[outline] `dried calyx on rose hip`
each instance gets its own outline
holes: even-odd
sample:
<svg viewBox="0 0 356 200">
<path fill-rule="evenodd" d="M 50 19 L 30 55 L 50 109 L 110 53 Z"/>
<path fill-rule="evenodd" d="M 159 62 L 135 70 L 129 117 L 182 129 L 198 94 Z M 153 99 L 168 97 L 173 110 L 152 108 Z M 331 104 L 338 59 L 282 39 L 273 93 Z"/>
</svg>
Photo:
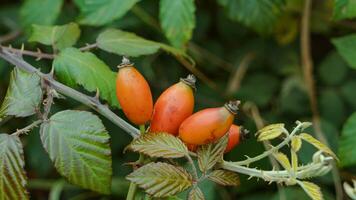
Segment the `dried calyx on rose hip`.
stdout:
<svg viewBox="0 0 356 200">
<path fill-rule="evenodd" d="M 176 135 L 178 134 L 179 127 L 183 121 L 193 113 L 194 105 L 194 92 L 196 89 L 195 85 L 196 79 L 193 75 L 188 75 L 187 78 L 181 78 L 179 82 L 171 86 L 164 91 L 159 97 L 156 102 L 154 106 L 153 113 L 150 126 L 150 132 L 164 132 Z"/>
<path fill-rule="evenodd" d="M 123 111 L 128 119 L 133 123 L 137 125 L 142 125 L 149 121 L 152 115 L 153 107 L 153 103 L 151 91 L 148 83 L 143 76 L 126 57 L 123 57 L 122 63 L 118 66 L 118 70 L 116 82 L 116 92 L 117 98 Z"/>
<path fill-rule="evenodd" d="M 234 117 L 237 113 L 240 101 L 230 101 L 221 107 L 204 109 L 195 113 L 183 121 L 179 129 L 179 136 L 185 144 L 196 145 L 201 145 L 216 141 L 226 134 L 233 122 Z"/>
</svg>

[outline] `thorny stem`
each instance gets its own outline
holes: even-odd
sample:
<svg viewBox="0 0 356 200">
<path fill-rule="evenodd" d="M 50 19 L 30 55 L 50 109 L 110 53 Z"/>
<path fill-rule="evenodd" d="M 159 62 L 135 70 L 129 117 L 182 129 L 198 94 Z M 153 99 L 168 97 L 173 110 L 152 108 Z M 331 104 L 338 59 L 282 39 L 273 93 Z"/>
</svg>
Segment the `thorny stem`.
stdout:
<svg viewBox="0 0 356 200">
<path fill-rule="evenodd" d="M 35 121 L 29 125 L 21 129 L 19 129 L 15 132 L 10 135 L 17 136 L 18 136 L 22 134 L 26 134 L 31 130 L 36 127 L 44 121 L 42 120 L 39 120 Z"/>
<path fill-rule="evenodd" d="M 260 160 L 272 154 L 280 149 L 289 143 L 294 135 L 303 127 L 304 123 L 300 122 L 296 122 L 298 123 L 297 125 L 291 133 L 287 135 L 283 142 L 282 142 L 276 146 L 255 157 L 249 158 L 245 160 L 241 161 L 233 162 L 234 164 L 239 165 L 248 165 L 252 163 Z M 289 133 L 286 131 L 285 129 L 286 133 Z"/>
<path fill-rule="evenodd" d="M 64 95 L 72 98 L 86 105 L 101 114 L 115 124 L 121 128 L 135 138 L 139 136 L 139 131 L 131 125 L 111 111 L 108 107 L 100 103 L 97 98 L 91 97 L 75 90 L 55 80 L 50 76 L 41 72 L 37 69 L 25 61 L 20 57 L 14 54 L 0 46 L 0 57 L 11 63 L 16 66 L 29 73 L 35 73 L 50 84 L 53 89 L 60 93 Z"/>
<path fill-rule="evenodd" d="M 323 133 L 321 129 L 320 116 L 317 103 L 317 99 L 314 81 L 313 72 L 313 65 L 311 49 L 310 38 L 310 22 L 312 7 L 312 0 L 304 0 L 304 6 L 303 13 L 301 23 L 300 46 L 301 44 L 301 59 L 303 70 L 304 77 L 307 87 L 308 94 L 309 96 L 311 109 L 313 114 L 313 122 L 316 135 L 319 140 L 328 146 L 328 142 Z M 336 166 L 334 162 L 334 166 L 332 171 L 337 199 L 339 200 L 343 199 L 343 195 L 340 177 Z"/>
</svg>

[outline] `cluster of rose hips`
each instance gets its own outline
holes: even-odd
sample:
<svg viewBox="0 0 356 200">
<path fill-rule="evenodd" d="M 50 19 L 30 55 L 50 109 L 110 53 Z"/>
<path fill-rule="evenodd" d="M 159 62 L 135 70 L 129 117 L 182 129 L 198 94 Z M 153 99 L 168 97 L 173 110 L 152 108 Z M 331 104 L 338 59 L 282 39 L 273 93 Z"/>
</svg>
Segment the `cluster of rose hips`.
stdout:
<svg viewBox="0 0 356 200">
<path fill-rule="evenodd" d="M 128 59 L 124 58 L 122 64 L 118 66 L 119 70 L 117 75 L 116 84 L 116 91 L 117 97 L 123 111 L 128 119 L 133 123 L 137 125 L 143 125 L 150 121 L 149 132 L 153 133 L 164 132 L 177 136 L 184 142 L 191 151 L 195 151 L 197 146 L 207 144 L 216 141 L 226 134 L 228 134 L 228 143 L 225 152 L 229 152 L 238 144 L 247 132 L 239 126 L 233 124 L 234 118 L 238 109 L 239 101 L 232 101 L 221 107 L 204 109 L 193 114 L 194 105 L 195 77 L 189 74 L 187 78 L 181 78 L 179 82 L 171 86 L 162 93 L 157 100 L 154 106 L 151 91 L 149 85 L 140 72 L 130 63 Z"/>
</svg>

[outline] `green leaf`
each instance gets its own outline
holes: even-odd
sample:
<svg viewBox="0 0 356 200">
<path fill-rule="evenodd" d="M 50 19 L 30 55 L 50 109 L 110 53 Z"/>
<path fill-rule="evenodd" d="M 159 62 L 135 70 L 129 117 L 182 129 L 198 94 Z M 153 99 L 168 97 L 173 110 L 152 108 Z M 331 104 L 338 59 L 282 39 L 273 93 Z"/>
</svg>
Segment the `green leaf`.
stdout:
<svg viewBox="0 0 356 200">
<path fill-rule="evenodd" d="M 183 48 L 186 43 L 191 39 L 193 30 L 195 26 L 195 6 L 193 0 L 178 0 L 174 1 L 170 0 L 160 0 L 160 20 L 161 26 L 167 38 L 168 38 L 172 45 L 178 48 Z"/>
<path fill-rule="evenodd" d="M 291 169 L 291 165 L 289 160 L 287 156 L 284 154 L 280 152 L 276 152 L 278 153 L 274 153 L 273 155 L 276 160 L 282 165 L 284 169 L 289 170 Z"/>
<path fill-rule="evenodd" d="M 265 127 L 260 130 L 255 134 L 258 135 L 258 141 L 263 141 L 270 140 L 274 139 L 278 137 L 285 131 L 284 125 L 283 123 L 280 123 L 276 124 L 272 124 Z"/>
<path fill-rule="evenodd" d="M 108 29 L 99 35 L 97 39 L 98 47 L 104 50 L 109 52 L 127 56 L 136 56 L 152 54 L 158 51 L 160 47 L 160 44 L 152 41 L 147 40 L 136 35 L 132 33 L 126 32 L 116 29 Z"/>
<path fill-rule="evenodd" d="M 219 4 L 225 7 L 229 17 L 233 20 L 238 21 L 260 33 L 264 34 L 265 33 L 270 33 L 273 29 L 285 3 L 285 0 L 225 0 L 218 0 Z"/>
<path fill-rule="evenodd" d="M 356 109 L 356 100 L 355 102 L 356 97 L 356 93 L 354 92 L 356 89 L 356 80 L 352 80 L 352 79 L 348 81 L 341 86 L 341 94 L 344 98 L 351 106 L 354 109 Z"/>
<path fill-rule="evenodd" d="M 36 110 L 37 110 L 42 98 L 42 92 L 40 82 L 40 77 L 36 74 L 30 74 L 21 70 L 16 67 L 11 73 L 10 82 L 4 101 L 0 109 L 0 122 L 2 117 L 8 116 L 25 117 L 35 114 Z"/>
<path fill-rule="evenodd" d="M 215 170 L 209 174 L 208 178 L 218 184 L 225 186 L 237 186 L 240 184 L 239 177 L 236 173 L 230 171 L 224 170 Z"/>
<path fill-rule="evenodd" d="M 201 191 L 199 187 L 195 187 L 189 192 L 188 199 L 189 200 L 203 200 L 205 199 L 204 196 L 203 192 Z"/>
<path fill-rule="evenodd" d="M 102 0 L 98 1 L 86 0 L 74 0 L 75 3 L 79 8 L 81 12 L 81 16 L 79 18 L 79 23 L 89 25 L 97 26 L 104 25 L 118 19 L 126 14 L 136 3 L 141 0 Z"/>
<path fill-rule="evenodd" d="M 53 26 L 33 25 L 32 28 L 32 34 L 29 39 L 30 42 L 38 42 L 42 44 L 55 46 L 54 47 L 57 49 L 62 49 L 74 45 L 77 41 L 80 35 L 80 31 L 79 26 L 75 23 L 69 23 L 69 24 L 58 26 Z"/>
<path fill-rule="evenodd" d="M 30 26 L 34 24 L 47 25 L 52 25 L 55 21 L 59 15 L 63 2 L 63 0 L 25 0 L 25 1 L 21 8 L 20 12 L 20 16 L 21 22 L 24 27 L 32 27 Z"/>
<path fill-rule="evenodd" d="M 333 18 L 336 20 L 348 19 L 355 18 L 356 16 L 356 1 L 352 0 L 334 0 L 335 4 L 334 2 Z"/>
<path fill-rule="evenodd" d="M 344 167 L 352 166 L 356 165 L 356 153 L 355 149 L 356 139 L 356 113 L 353 113 L 348 119 L 344 125 L 343 127 L 341 136 L 339 140 L 339 147 L 338 154 L 340 161 L 340 165 Z"/>
<path fill-rule="evenodd" d="M 300 149 L 302 145 L 302 142 L 300 137 L 298 136 L 294 136 L 291 141 L 291 147 L 293 151 L 298 152 Z"/>
<path fill-rule="evenodd" d="M 332 156 L 336 159 L 338 159 L 336 155 L 334 153 L 329 147 L 322 143 L 318 140 L 316 139 L 312 136 L 308 134 L 304 133 L 303 133 L 299 135 L 300 138 L 314 146 L 316 148 Z"/>
<path fill-rule="evenodd" d="M 339 53 L 345 60 L 353 69 L 356 69 L 356 56 L 355 58 L 356 52 L 356 34 L 353 34 L 349 35 L 332 39 L 332 43 L 336 46 L 336 48 Z"/>
<path fill-rule="evenodd" d="M 116 91 L 116 73 L 112 72 L 109 67 L 92 53 L 88 52 L 81 52 L 80 50 L 73 48 L 66 48 L 56 57 L 53 64 L 55 68 L 56 75 L 58 76 L 60 80 L 66 83 L 71 86 L 78 84 L 83 86 L 87 91 L 93 92 L 99 89 L 101 98 L 106 100 L 113 106 L 119 107 L 115 91 Z"/>
<path fill-rule="evenodd" d="M 148 133 L 142 135 L 138 138 L 132 141 L 128 148 L 133 151 L 142 153 L 152 157 L 175 158 L 183 157 L 188 154 L 188 149 L 181 140 L 174 136 L 168 133 Z"/>
<path fill-rule="evenodd" d="M 333 122 L 336 126 L 340 125 L 345 121 L 346 115 L 346 109 L 344 104 L 345 104 L 341 96 L 338 91 L 339 90 L 333 89 L 325 89 L 320 92 L 319 102 L 320 112 L 320 113 L 322 117 L 330 122 Z"/>
<path fill-rule="evenodd" d="M 316 200 L 323 200 L 322 191 L 321 193 L 320 187 L 313 183 L 305 181 L 297 181 L 297 182 L 302 188 L 309 196 L 311 199 Z"/>
<path fill-rule="evenodd" d="M 136 184 L 140 187 L 144 189 L 146 192 L 154 197 L 166 197 L 174 195 L 180 192 L 185 190 L 191 186 L 192 186 L 192 178 L 190 174 L 183 168 L 174 166 L 166 163 L 159 162 L 157 163 L 150 163 L 141 167 L 133 172 L 127 176 L 127 179 Z"/>
<path fill-rule="evenodd" d="M 348 66 L 347 64 L 341 56 L 335 51 L 333 51 L 327 55 L 323 60 L 319 67 L 318 68 L 318 73 L 320 77 L 323 82 L 329 85 L 337 85 L 343 82 L 345 79 L 347 75 L 348 71 Z"/>
<path fill-rule="evenodd" d="M 111 193 L 112 164 L 111 153 L 109 142 L 110 138 L 104 126 L 99 118 L 91 113 L 86 111 L 79 111 L 65 110 L 57 113 L 50 118 L 48 122 L 42 124 L 40 132 L 41 139 L 44 147 L 49 154 L 50 158 L 54 163 L 55 167 L 60 174 L 68 179 L 72 183 L 91 190 L 102 193 L 107 194 Z"/>
<path fill-rule="evenodd" d="M 14 136 L 6 134 L 0 134 L 0 200 L 23 199 L 29 199 L 28 193 L 25 187 L 27 183 L 27 179 L 24 168 L 25 164 L 23 154 L 23 148 L 20 140 L 18 136 Z"/>
<path fill-rule="evenodd" d="M 199 167 L 202 172 L 206 172 L 213 167 L 219 162 L 223 159 L 223 155 L 228 141 L 228 134 L 225 134 L 220 140 L 214 143 L 212 143 L 200 146 L 197 151 L 198 159 L 198 163 Z"/>
</svg>

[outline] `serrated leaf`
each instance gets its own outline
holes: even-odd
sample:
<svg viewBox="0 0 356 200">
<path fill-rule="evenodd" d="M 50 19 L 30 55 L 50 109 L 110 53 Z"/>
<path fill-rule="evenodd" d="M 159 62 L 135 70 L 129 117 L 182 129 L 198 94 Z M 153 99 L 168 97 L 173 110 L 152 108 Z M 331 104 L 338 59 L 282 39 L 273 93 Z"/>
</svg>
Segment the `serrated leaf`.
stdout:
<svg viewBox="0 0 356 200">
<path fill-rule="evenodd" d="M 197 151 L 198 159 L 198 164 L 201 171 L 205 173 L 210 169 L 215 166 L 215 164 L 219 162 L 223 159 L 223 155 L 228 141 L 228 135 L 226 134 L 218 141 L 217 142 L 204 145 L 200 146 Z"/>
<path fill-rule="evenodd" d="M 128 148 L 133 151 L 142 153 L 152 157 L 175 158 L 183 157 L 188 154 L 188 149 L 181 140 L 174 136 L 168 133 L 148 133 L 142 135 L 138 138 L 132 141 Z"/>
<path fill-rule="evenodd" d="M 192 177 L 185 169 L 168 164 L 166 163 L 158 162 L 156 163 L 150 163 L 143 166 L 133 172 L 127 176 L 127 179 L 136 184 L 140 187 L 144 189 L 146 192 L 154 197 L 166 197 L 174 195 L 180 192 L 185 190 L 191 186 L 192 186 Z"/>
<path fill-rule="evenodd" d="M 179 48 L 183 48 L 184 45 L 191 39 L 193 30 L 195 26 L 195 6 L 193 0 L 179 0 L 175 1 L 169 0 L 160 0 L 160 12 L 159 14 L 161 26 L 166 36 L 173 46 Z"/>
<path fill-rule="evenodd" d="M 320 187 L 315 184 L 310 182 L 304 181 L 298 181 L 298 183 L 302 188 L 309 196 L 310 197 L 314 200 L 323 200 L 322 191 L 321 193 Z"/>
<path fill-rule="evenodd" d="M 354 18 L 356 17 L 356 1 L 352 0 L 334 0 L 334 4 L 333 17 L 335 20 L 349 19 Z"/>
<path fill-rule="evenodd" d="M 99 26 L 107 24 L 115 20 L 120 18 L 126 14 L 136 3 L 141 0 L 102 0 L 98 1 L 88 0 L 74 0 L 75 3 L 79 8 L 81 12 L 81 16 L 79 18 L 79 23 L 88 25 Z"/>
<path fill-rule="evenodd" d="M 14 136 L 6 134 L 0 134 L 0 200 L 22 199 L 26 200 L 29 199 L 28 193 L 25 187 L 27 183 L 27 179 L 24 168 L 25 164 L 23 154 L 23 147 L 20 140 L 18 136 Z"/>
<path fill-rule="evenodd" d="M 125 32 L 118 29 L 108 29 L 100 34 L 97 39 L 98 47 L 104 50 L 109 52 L 127 56 L 136 56 L 152 54 L 158 51 L 160 47 L 160 44 L 143 38 L 138 36 L 133 33 Z"/>
<path fill-rule="evenodd" d="M 298 136 L 294 136 L 291 140 L 291 144 L 292 150 L 295 150 L 293 151 L 298 152 L 300 149 L 302 145 L 302 142 L 300 137 Z"/>
<path fill-rule="evenodd" d="M 282 165 L 284 169 L 289 170 L 291 169 L 291 165 L 289 160 L 287 156 L 284 154 L 280 152 L 276 152 L 278 153 L 274 153 L 273 155 L 278 162 Z"/>
<path fill-rule="evenodd" d="M 3 117 L 7 116 L 26 117 L 35 114 L 36 110 L 41 102 L 42 96 L 42 91 L 41 87 L 40 78 L 37 74 L 31 74 L 23 71 L 16 67 L 11 73 L 10 82 L 5 98 L 2 105 L 0 109 L 0 122 Z"/>
<path fill-rule="evenodd" d="M 349 35 L 332 39 L 332 43 L 336 46 L 336 48 L 339 53 L 343 58 L 349 65 L 351 67 L 354 69 L 356 69 L 356 59 L 354 55 L 356 54 L 356 34 L 353 34 Z"/>
<path fill-rule="evenodd" d="M 203 192 L 201 191 L 199 187 L 195 187 L 189 192 L 188 199 L 189 200 L 203 200 L 205 199 L 204 196 Z"/>
<path fill-rule="evenodd" d="M 52 45 L 57 49 L 62 49 L 74 45 L 78 39 L 80 35 L 80 31 L 79 26 L 75 23 L 69 23 L 69 24 L 58 26 L 53 26 L 33 25 L 32 28 L 32 33 L 29 39 L 30 42 L 38 42 L 42 44 L 48 45 Z"/>
<path fill-rule="evenodd" d="M 228 14 L 229 18 L 240 22 L 249 27 L 262 34 L 269 33 L 273 30 L 277 20 L 281 13 L 285 4 L 285 0 L 262 0 L 264 1 L 258 0 L 218 0 L 218 3 L 223 6 L 224 6 Z"/>
<path fill-rule="evenodd" d="M 235 172 L 233 172 L 225 170 L 215 170 L 209 174 L 208 178 L 218 184 L 225 186 L 237 186 L 240 184 L 239 177 Z"/>
<path fill-rule="evenodd" d="M 347 167 L 351 166 L 356 165 L 356 153 L 355 149 L 356 139 L 356 113 L 353 113 L 347 120 L 343 127 L 340 139 L 339 140 L 339 144 L 338 155 L 340 159 L 340 165 L 343 167 Z"/>
<path fill-rule="evenodd" d="M 316 148 L 332 156 L 336 159 L 338 159 L 334 152 L 328 147 L 324 144 L 319 141 L 312 136 L 308 134 L 304 133 L 303 133 L 299 135 L 300 138 L 314 146 Z"/>
<path fill-rule="evenodd" d="M 26 0 L 22 6 L 20 10 L 20 16 L 21 22 L 24 27 L 30 27 L 32 24 L 49 25 L 53 24 L 59 15 L 63 2 L 63 0 Z"/>
<path fill-rule="evenodd" d="M 106 194 L 111 193 L 112 164 L 111 153 L 109 142 L 110 138 L 104 126 L 99 118 L 91 113 L 86 111 L 79 111 L 67 110 L 56 113 L 52 116 L 47 123 L 43 123 L 41 126 L 40 134 L 43 145 L 54 163 L 55 167 L 60 174 L 68 179 L 69 182 L 91 190 Z"/>
<path fill-rule="evenodd" d="M 270 140 L 274 139 L 278 137 L 283 133 L 285 129 L 284 128 L 284 124 L 280 123 L 278 124 L 272 124 L 265 127 L 260 130 L 255 134 L 258 135 L 258 141 L 263 141 Z"/>
<path fill-rule="evenodd" d="M 119 107 L 116 95 L 116 73 L 110 70 L 110 69 L 103 61 L 96 57 L 93 53 L 87 52 L 82 52 L 75 48 L 66 48 L 56 57 L 53 63 L 55 68 L 55 72 L 59 79 L 67 84 L 71 86 L 80 85 L 90 92 L 94 92 L 99 88 L 100 96 L 101 98 L 109 102 L 111 106 Z"/>
</svg>

